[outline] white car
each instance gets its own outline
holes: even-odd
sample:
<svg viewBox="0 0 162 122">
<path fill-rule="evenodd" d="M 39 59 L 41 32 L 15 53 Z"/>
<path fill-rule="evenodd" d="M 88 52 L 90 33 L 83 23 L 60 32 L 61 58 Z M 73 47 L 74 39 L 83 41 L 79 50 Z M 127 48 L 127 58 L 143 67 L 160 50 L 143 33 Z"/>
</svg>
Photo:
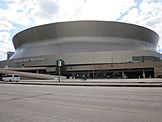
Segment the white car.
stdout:
<svg viewBox="0 0 162 122">
<path fill-rule="evenodd" d="M 16 82 L 20 81 L 20 75 L 18 74 L 9 74 L 5 76 L 1 79 L 4 81 L 9 81 Z"/>
</svg>

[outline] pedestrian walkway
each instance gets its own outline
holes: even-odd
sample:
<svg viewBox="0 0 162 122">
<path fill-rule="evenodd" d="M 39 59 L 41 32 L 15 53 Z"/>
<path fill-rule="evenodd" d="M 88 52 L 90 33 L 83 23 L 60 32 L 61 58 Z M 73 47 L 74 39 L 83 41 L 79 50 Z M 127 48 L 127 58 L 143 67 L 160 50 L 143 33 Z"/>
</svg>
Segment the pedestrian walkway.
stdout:
<svg viewBox="0 0 162 122">
<path fill-rule="evenodd" d="M 162 87 L 162 79 L 89 79 L 85 80 L 79 79 L 65 79 L 60 81 L 56 80 L 22 80 L 19 82 L 2 82 L 0 83 L 11 84 L 20 84 L 37 85 L 52 85 L 69 86 L 101 86 L 105 87 L 112 86 L 116 86 L 123 87 L 121 86 L 132 87 Z"/>
</svg>

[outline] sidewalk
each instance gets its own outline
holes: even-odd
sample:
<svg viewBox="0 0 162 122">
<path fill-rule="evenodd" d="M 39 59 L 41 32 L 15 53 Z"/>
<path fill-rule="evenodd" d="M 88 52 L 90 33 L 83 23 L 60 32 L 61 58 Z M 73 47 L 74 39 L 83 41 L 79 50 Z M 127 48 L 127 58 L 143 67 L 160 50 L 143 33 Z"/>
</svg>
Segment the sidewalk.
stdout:
<svg viewBox="0 0 162 122">
<path fill-rule="evenodd" d="M 92 86 L 109 87 L 107 86 L 112 87 L 110 86 L 119 87 L 162 87 L 162 79 L 89 79 L 85 80 L 79 79 L 68 79 L 64 80 L 61 80 L 61 82 L 58 82 L 58 80 L 22 80 L 19 82 L 0 82 L 2 84 L 15 84 L 32 85 L 49 85 L 66 86 Z"/>
</svg>

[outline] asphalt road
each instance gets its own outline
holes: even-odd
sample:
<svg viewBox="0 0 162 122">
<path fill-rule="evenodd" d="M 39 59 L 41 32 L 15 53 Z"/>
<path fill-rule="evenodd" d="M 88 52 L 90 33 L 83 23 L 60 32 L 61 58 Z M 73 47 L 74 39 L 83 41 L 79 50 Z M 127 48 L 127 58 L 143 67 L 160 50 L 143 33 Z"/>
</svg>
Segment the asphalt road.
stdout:
<svg viewBox="0 0 162 122">
<path fill-rule="evenodd" d="M 162 88 L 158 88 L 126 87 L 99 87 L 63 86 L 55 86 L 33 85 L 0 84 L 0 122 L 162 122 Z"/>
</svg>

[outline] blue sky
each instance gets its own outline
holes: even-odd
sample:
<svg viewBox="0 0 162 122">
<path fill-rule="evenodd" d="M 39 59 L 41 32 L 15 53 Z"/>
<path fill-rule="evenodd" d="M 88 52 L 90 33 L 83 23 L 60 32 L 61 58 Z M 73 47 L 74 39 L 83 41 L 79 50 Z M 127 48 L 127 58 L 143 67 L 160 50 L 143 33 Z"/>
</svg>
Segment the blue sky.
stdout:
<svg viewBox="0 0 162 122">
<path fill-rule="evenodd" d="M 162 53 L 162 0 L 0 0 L 0 60 L 6 59 L 6 51 L 14 51 L 14 47 L 12 43 L 12 37 L 17 33 L 27 28 L 39 25 L 56 22 L 76 20 L 95 20 L 116 21 L 130 23 L 140 25 L 151 29 L 158 33 L 161 39 L 159 41 L 160 50 Z"/>
</svg>

